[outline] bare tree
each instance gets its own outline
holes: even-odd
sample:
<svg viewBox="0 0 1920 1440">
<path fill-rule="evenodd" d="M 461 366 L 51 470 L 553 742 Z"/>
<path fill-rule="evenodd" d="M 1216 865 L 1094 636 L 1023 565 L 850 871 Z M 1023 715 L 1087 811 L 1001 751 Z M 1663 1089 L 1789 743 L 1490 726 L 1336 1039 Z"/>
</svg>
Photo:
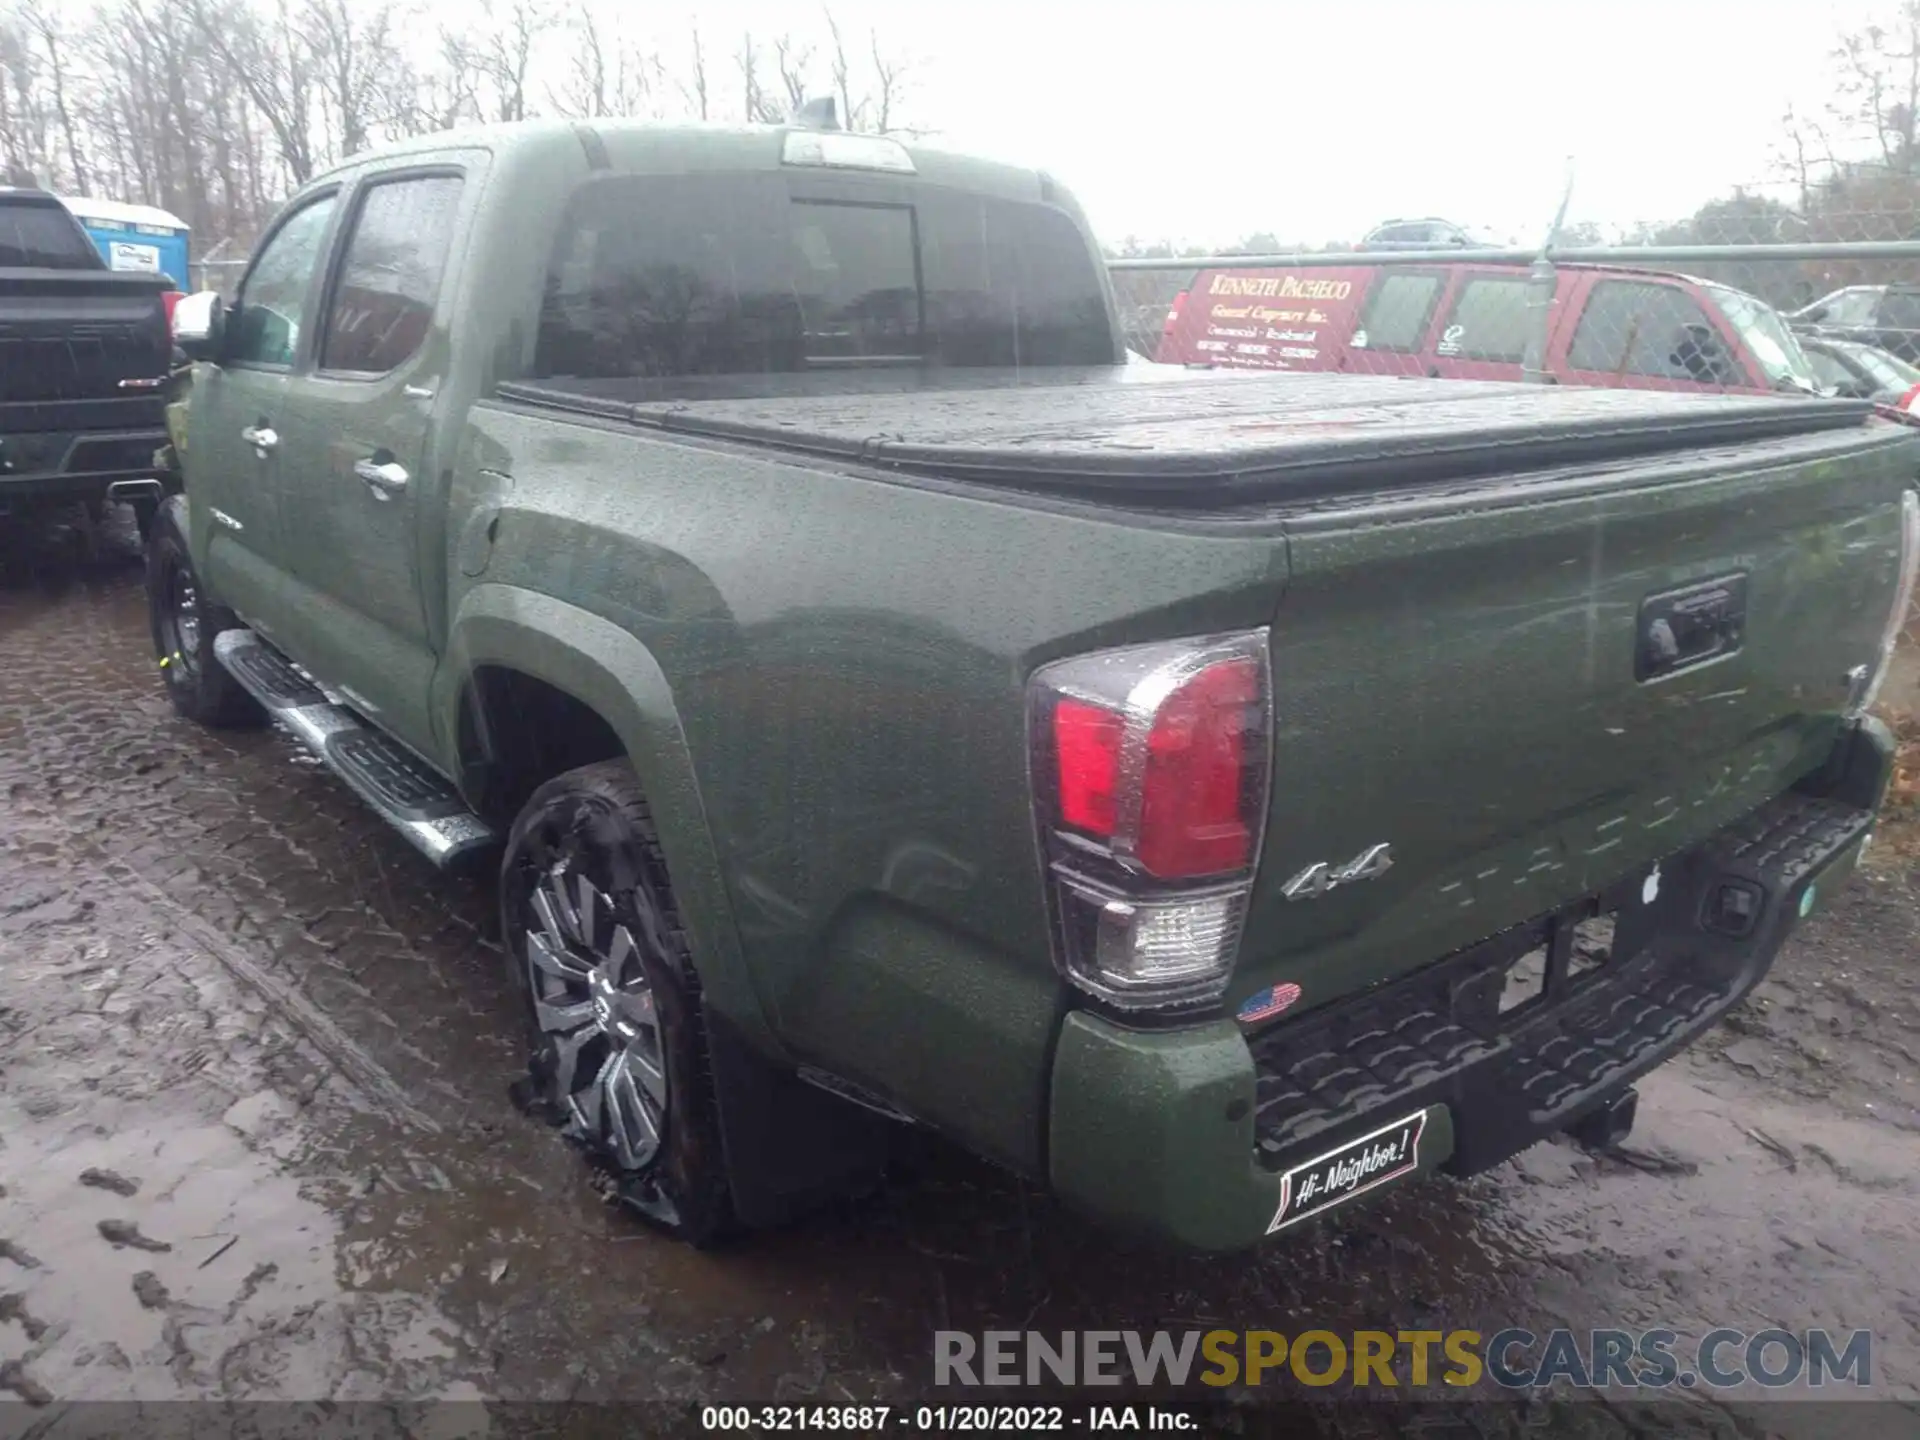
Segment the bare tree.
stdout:
<svg viewBox="0 0 1920 1440">
<path fill-rule="evenodd" d="M 311 49 L 295 20 L 289 0 L 276 0 L 270 9 L 258 10 L 244 4 L 205 0 L 192 0 L 201 38 L 222 63 L 228 77 L 245 91 L 274 134 L 281 156 L 294 185 L 304 184 L 316 171 L 316 152 L 313 142 L 313 106 Z"/>
<path fill-rule="evenodd" d="M 54 121 L 58 127 L 74 189 L 84 192 L 88 187 L 88 170 L 81 153 L 77 127 L 67 91 L 67 63 L 64 26 L 58 12 L 47 7 L 42 0 L 25 0 L 18 11 L 22 25 L 38 43 L 47 63 L 47 74 Z"/>
<path fill-rule="evenodd" d="M 904 68 L 871 33 L 860 45 L 828 14 L 814 31 L 742 37 L 727 77 L 714 67 L 700 26 L 671 66 L 606 0 L 486 0 L 472 19 L 421 28 L 417 0 L 91 0 L 0 0 L 0 179 L 159 205 L 180 214 L 194 228 L 196 254 L 241 255 L 284 195 L 345 156 L 395 137 L 439 131 L 464 122 L 520 119 L 543 113 L 595 118 L 646 114 L 779 121 L 798 103 L 831 87 L 849 128 L 898 129 Z"/>
<path fill-rule="evenodd" d="M 687 80 L 680 87 L 696 119 L 706 121 L 710 119 L 710 98 L 708 76 L 701 33 L 696 21 L 691 31 L 691 66 Z"/>
<path fill-rule="evenodd" d="M 404 108 L 394 98 L 411 90 L 415 81 L 397 46 L 395 13 L 390 0 L 374 5 L 355 4 L 352 0 L 306 0 L 303 25 L 305 50 L 322 79 L 324 106 L 338 156 L 350 155 L 368 147 L 377 134 L 397 128 L 395 121 Z"/>
</svg>

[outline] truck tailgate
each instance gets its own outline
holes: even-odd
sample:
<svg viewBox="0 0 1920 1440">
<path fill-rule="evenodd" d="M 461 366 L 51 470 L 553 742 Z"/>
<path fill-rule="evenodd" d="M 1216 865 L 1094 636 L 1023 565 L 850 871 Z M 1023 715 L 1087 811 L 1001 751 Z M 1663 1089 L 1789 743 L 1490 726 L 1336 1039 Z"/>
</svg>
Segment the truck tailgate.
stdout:
<svg viewBox="0 0 1920 1440">
<path fill-rule="evenodd" d="M 0 404 L 22 408 L 2 412 L 6 431 L 59 427 L 62 420 L 35 407 L 64 402 L 118 399 L 154 393 L 167 374 L 171 345 L 162 295 L 168 283 L 160 277 L 95 270 L 49 270 L 0 268 Z"/>
<path fill-rule="evenodd" d="M 1306 1007 L 1418 965 L 1612 883 L 1698 841 L 1792 784 L 1826 756 L 1849 698 L 1849 671 L 1874 663 L 1898 578 L 1901 490 L 1913 483 L 1920 447 L 1912 431 L 1876 423 L 1375 503 L 1323 506 L 1290 520 L 1290 583 L 1272 631 L 1276 761 L 1266 846 L 1234 997 L 1282 980 L 1301 984 Z M 1283 887 L 1317 862 L 1337 867 L 1378 844 L 1392 845 L 1393 867 L 1375 879 L 1288 898 Z"/>
</svg>

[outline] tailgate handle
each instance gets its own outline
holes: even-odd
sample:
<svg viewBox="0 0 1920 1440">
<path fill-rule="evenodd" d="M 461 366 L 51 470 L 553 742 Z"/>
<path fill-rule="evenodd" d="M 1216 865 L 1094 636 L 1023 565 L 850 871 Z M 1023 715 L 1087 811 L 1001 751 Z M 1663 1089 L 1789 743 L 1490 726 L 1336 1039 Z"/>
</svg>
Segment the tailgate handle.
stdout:
<svg viewBox="0 0 1920 1440">
<path fill-rule="evenodd" d="M 1734 654 L 1742 647 L 1746 619 L 1748 575 L 1739 572 L 1649 596 L 1639 609 L 1635 665 L 1636 679 L 1645 682 Z"/>
</svg>

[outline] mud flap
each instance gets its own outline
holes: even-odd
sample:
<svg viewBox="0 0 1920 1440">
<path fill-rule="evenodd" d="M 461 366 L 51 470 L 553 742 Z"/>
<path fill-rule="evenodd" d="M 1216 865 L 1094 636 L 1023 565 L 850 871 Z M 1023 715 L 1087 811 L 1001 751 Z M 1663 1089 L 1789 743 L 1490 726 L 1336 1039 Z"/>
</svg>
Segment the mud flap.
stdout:
<svg viewBox="0 0 1920 1440">
<path fill-rule="evenodd" d="M 837 1197 L 873 1187 L 883 1174 L 894 1122 L 797 1078 L 792 1069 L 771 1063 L 749 1045 L 724 1015 L 709 1011 L 706 1022 L 710 1066 L 735 1213 L 745 1226 L 756 1228 L 781 1224 Z"/>
</svg>

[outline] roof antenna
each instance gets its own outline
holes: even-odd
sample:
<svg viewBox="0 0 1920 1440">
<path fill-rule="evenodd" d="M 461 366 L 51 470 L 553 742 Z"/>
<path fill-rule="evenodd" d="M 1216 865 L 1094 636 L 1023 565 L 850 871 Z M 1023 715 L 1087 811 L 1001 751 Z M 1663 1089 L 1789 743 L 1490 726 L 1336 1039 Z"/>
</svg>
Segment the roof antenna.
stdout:
<svg viewBox="0 0 1920 1440">
<path fill-rule="evenodd" d="M 793 108 L 789 118 L 790 124 L 798 127 L 819 130 L 839 130 L 843 128 L 838 118 L 836 99 L 831 94 L 804 101 Z"/>
</svg>

